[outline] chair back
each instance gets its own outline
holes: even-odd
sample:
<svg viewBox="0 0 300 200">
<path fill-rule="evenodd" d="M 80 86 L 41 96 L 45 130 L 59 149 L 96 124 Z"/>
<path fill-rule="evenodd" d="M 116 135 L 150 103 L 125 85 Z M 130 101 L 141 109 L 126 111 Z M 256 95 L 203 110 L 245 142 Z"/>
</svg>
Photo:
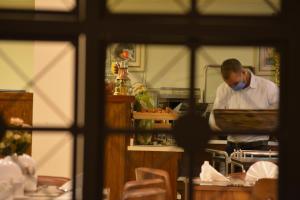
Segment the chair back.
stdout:
<svg viewBox="0 0 300 200">
<path fill-rule="evenodd" d="M 152 187 L 164 189 L 165 188 L 165 184 L 163 180 L 161 179 L 146 179 L 144 180 L 139 180 L 129 181 L 125 183 L 124 188 L 124 192 L 136 189 L 149 188 L 154 188 Z"/>
<path fill-rule="evenodd" d="M 136 180 L 156 179 L 160 179 L 164 181 L 164 189 L 166 190 L 167 198 L 169 200 L 174 200 L 175 198 L 173 195 L 173 191 L 171 186 L 170 179 L 168 172 L 165 171 L 160 169 L 148 168 L 145 167 L 135 168 L 136 178 Z"/>
<path fill-rule="evenodd" d="M 166 192 L 164 189 L 158 188 L 142 188 L 140 189 L 135 189 L 124 192 L 122 200 L 167 200 L 166 197 Z"/>
</svg>

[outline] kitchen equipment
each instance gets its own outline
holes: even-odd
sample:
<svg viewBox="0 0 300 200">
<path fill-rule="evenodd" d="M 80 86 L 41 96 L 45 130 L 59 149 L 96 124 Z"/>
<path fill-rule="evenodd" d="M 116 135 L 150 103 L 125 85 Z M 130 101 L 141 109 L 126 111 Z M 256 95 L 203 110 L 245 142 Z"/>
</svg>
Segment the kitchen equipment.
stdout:
<svg viewBox="0 0 300 200">
<path fill-rule="evenodd" d="M 278 159 L 278 152 L 276 151 L 272 151 L 250 150 L 236 150 L 230 155 L 231 163 L 231 171 L 233 174 L 235 167 L 233 166 L 237 166 L 241 167 L 242 171 L 244 171 L 248 169 L 253 164 L 259 161 L 267 161 L 275 163 L 277 163 Z"/>
</svg>

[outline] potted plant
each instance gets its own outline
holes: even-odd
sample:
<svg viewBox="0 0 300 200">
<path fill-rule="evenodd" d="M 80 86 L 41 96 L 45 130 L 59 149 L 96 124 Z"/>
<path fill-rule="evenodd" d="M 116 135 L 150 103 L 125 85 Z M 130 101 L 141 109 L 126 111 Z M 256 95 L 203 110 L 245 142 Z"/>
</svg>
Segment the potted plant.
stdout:
<svg viewBox="0 0 300 200">
<path fill-rule="evenodd" d="M 17 154 L 17 155 L 21 155 L 27 152 L 29 147 L 31 144 L 31 135 L 28 131 L 22 130 L 7 130 L 5 134 L 0 143 L 0 155 L 3 156 L 7 156 Z M 12 127 L 22 128 L 23 127 L 29 127 L 29 125 L 24 123 L 23 119 L 17 118 L 11 118 L 10 121 L 9 126 Z"/>
<path fill-rule="evenodd" d="M 140 112 L 141 112 L 146 109 L 152 109 L 154 108 L 154 104 L 153 99 L 149 93 L 144 85 L 140 83 L 135 83 L 133 86 L 133 96 L 134 94 L 136 100 L 134 106 L 134 110 Z M 138 144 L 145 145 L 151 144 L 152 140 L 152 134 L 138 133 L 136 136 L 136 141 Z M 135 128 L 140 129 L 151 129 L 153 128 L 154 120 L 135 120 Z"/>
</svg>

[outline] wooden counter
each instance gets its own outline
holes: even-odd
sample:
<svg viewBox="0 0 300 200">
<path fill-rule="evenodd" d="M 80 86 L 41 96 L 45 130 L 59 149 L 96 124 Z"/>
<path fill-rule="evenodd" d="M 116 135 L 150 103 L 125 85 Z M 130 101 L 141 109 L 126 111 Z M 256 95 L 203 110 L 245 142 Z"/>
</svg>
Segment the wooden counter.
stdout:
<svg viewBox="0 0 300 200">
<path fill-rule="evenodd" d="M 195 185 L 193 188 L 194 192 L 193 197 L 194 200 L 210 200 L 214 199 L 221 200 L 249 200 L 251 199 L 252 187 L 238 187 L 228 186 L 200 185 Z"/>
<path fill-rule="evenodd" d="M 33 111 L 33 93 L 23 92 L 0 92 L 0 114 L 3 116 L 5 123 L 9 124 L 10 118 L 14 117 L 22 119 L 26 124 L 32 125 Z M 27 152 L 30 156 L 31 154 L 31 144 Z"/>
<path fill-rule="evenodd" d="M 111 199 L 121 199 L 121 195 L 123 190 L 124 183 L 126 182 L 126 162 L 127 158 L 126 152 L 128 144 L 128 137 L 125 136 L 127 135 L 109 133 L 111 134 L 107 137 L 105 142 L 104 167 L 104 188 L 110 188 L 110 195 Z M 133 96 L 107 96 L 106 107 L 106 123 L 108 127 L 115 128 L 130 128 L 131 124 L 131 105 L 135 99 Z"/>
<path fill-rule="evenodd" d="M 129 151 L 144 151 L 161 152 L 184 152 L 184 149 L 180 147 L 176 146 L 171 146 L 155 145 L 135 145 L 131 146 L 128 146 L 127 149 Z"/>
</svg>

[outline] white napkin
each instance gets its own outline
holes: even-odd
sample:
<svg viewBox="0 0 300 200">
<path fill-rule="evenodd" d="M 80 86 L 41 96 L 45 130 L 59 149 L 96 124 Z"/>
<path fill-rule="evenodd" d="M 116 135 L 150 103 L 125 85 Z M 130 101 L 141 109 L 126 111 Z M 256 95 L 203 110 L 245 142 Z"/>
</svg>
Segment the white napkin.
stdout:
<svg viewBox="0 0 300 200">
<path fill-rule="evenodd" d="M 36 164 L 33 158 L 30 156 L 26 154 L 22 154 L 24 155 L 18 155 L 20 156 L 14 155 L 5 157 L 5 159 L 13 162 L 18 165 L 22 172 L 24 177 L 25 177 L 24 188 L 25 186 L 25 191 L 30 192 L 36 191 L 37 189 L 37 179 L 36 168 Z"/>
<path fill-rule="evenodd" d="M 246 174 L 245 180 L 250 183 L 254 183 L 258 180 L 264 178 L 272 178 L 276 179 L 278 176 L 278 166 L 275 164 L 271 162 L 267 161 L 259 161 L 251 165 Z"/>
<path fill-rule="evenodd" d="M 201 166 L 200 181 L 207 182 L 216 182 L 214 181 L 223 182 L 229 182 L 229 179 L 225 177 L 225 176 L 220 173 L 210 165 L 208 161 L 205 161 L 203 165 Z"/>
<path fill-rule="evenodd" d="M 9 181 L 0 181 L 0 200 L 13 200 L 13 187 Z"/>
</svg>

